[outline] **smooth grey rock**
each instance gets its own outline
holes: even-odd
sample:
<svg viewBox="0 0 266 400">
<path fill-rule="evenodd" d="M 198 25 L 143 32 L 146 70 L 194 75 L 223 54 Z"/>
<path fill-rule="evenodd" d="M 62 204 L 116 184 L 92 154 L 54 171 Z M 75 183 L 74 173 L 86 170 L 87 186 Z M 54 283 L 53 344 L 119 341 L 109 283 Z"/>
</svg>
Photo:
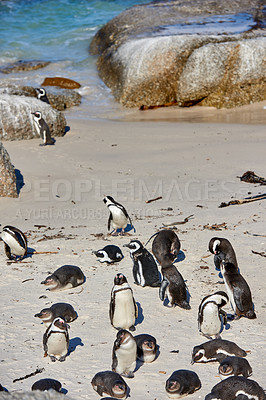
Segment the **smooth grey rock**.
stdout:
<svg viewBox="0 0 266 400">
<path fill-rule="evenodd" d="M 32 112 L 39 111 L 41 112 L 50 129 L 52 136 L 62 136 L 65 134 L 66 122 L 64 115 L 60 112 L 54 109 L 49 105 L 37 99 L 37 98 L 22 96 L 4 94 L 0 94 L 0 140 L 11 140 L 30 139 L 38 136 L 34 125 Z"/>
<path fill-rule="evenodd" d="M 110 21 L 98 31 L 91 43 L 90 52 L 98 56 L 97 64 L 100 77 L 111 89 L 116 99 L 122 104 L 128 107 L 139 107 L 143 105 L 157 105 L 174 102 L 182 106 L 188 106 L 196 103 L 218 107 L 232 107 L 266 99 L 266 79 L 265 56 L 266 49 L 265 20 L 265 8 L 262 0 L 194 0 L 175 0 L 149 3 L 133 7 L 125 11 Z M 235 20 L 236 14 L 241 15 L 242 21 Z"/>
<path fill-rule="evenodd" d="M 16 182 L 15 168 L 12 164 L 8 153 L 1 141 L 0 143 L 0 197 L 18 197 Z"/>
</svg>

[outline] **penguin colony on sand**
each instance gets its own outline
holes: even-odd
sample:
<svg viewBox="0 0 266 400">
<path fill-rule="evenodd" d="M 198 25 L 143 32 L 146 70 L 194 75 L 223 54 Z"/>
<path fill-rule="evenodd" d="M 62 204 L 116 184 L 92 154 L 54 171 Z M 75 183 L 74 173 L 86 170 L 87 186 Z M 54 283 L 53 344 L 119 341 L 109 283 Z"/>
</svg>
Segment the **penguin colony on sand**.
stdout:
<svg viewBox="0 0 266 400">
<path fill-rule="evenodd" d="M 198 309 L 198 332 L 210 340 L 193 347 L 191 363 L 219 362 L 218 373 L 223 380 L 212 388 L 211 393 L 206 395 L 205 400 L 248 400 L 266 400 L 265 391 L 254 380 L 248 379 L 252 373 L 252 368 L 246 358 L 247 352 L 233 342 L 221 339 L 220 334 L 227 322 L 227 314 L 222 308 L 230 301 L 234 314 L 233 318 L 237 320 L 241 317 L 252 319 L 256 318 L 250 289 L 246 281 L 240 273 L 233 247 L 227 239 L 215 237 L 209 241 L 209 251 L 214 254 L 214 265 L 222 274 L 226 291 L 217 291 L 206 296 L 202 299 Z M 155 337 L 147 333 L 133 336 L 138 315 L 138 308 L 125 274 L 117 273 L 114 278 L 109 307 L 110 324 L 118 331 L 113 345 L 111 370 L 97 372 L 91 381 L 92 388 L 101 396 L 111 396 L 104 399 L 124 399 L 128 397 L 130 389 L 123 377 L 133 378 L 138 360 L 144 363 L 155 362 L 159 355 L 158 346 Z M 188 289 L 182 276 L 173 264 L 180 250 L 180 241 L 175 232 L 169 229 L 163 229 L 152 236 L 152 255 L 139 240 L 132 240 L 123 246 L 128 248 L 133 264 L 132 273 L 135 285 L 157 287 L 159 299 L 169 307 L 178 306 L 187 310 L 190 309 Z M 55 303 L 49 308 L 44 308 L 34 316 L 42 321 L 46 328 L 43 338 L 44 357 L 49 356 L 51 360 L 63 362 L 69 353 L 69 325 L 79 317 L 71 304 L 65 303 Z M 178 369 L 165 381 L 165 390 L 168 398 L 178 398 L 186 396 L 201 389 L 201 381 L 196 373 L 188 369 Z M 85 277 L 79 266 L 63 265 L 41 282 L 48 290 L 55 291 L 65 290 L 81 285 L 85 282 Z M 13 226 L 4 226 L 0 237 L 3 242 L 6 255 L 11 260 L 20 260 L 27 255 L 27 240 L 23 232 Z M 132 222 L 125 208 L 110 196 L 106 196 L 103 200 L 109 210 L 108 231 L 112 225 L 114 235 L 125 234 L 128 223 L 132 226 Z M 101 263 L 111 264 L 120 262 L 124 257 L 119 246 L 110 245 L 93 252 Z M 37 380 L 32 386 L 32 390 L 54 390 L 61 391 L 62 386 L 60 382 L 50 378 Z M 158 265 L 161 269 L 161 279 Z"/>
</svg>

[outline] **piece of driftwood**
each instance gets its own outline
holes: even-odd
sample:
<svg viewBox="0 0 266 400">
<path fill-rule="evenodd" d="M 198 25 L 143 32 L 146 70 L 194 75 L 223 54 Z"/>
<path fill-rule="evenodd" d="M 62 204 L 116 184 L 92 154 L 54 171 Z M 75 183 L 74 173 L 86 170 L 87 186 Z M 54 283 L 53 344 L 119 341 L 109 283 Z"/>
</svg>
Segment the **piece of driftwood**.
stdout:
<svg viewBox="0 0 266 400">
<path fill-rule="evenodd" d="M 266 179 L 257 175 L 252 171 L 246 171 L 241 177 L 237 177 L 242 181 L 255 184 L 266 185 Z"/>
<path fill-rule="evenodd" d="M 203 226 L 203 229 L 207 229 L 212 230 L 221 231 L 223 229 L 227 229 L 227 226 L 225 222 L 224 222 L 220 224 L 215 224 L 211 225 L 207 224 Z"/>
<path fill-rule="evenodd" d="M 149 105 L 144 105 L 140 106 L 139 110 L 142 111 L 144 111 L 152 109 L 156 109 L 164 107 L 168 107 L 172 106 L 177 105 L 177 101 L 173 101 L 171 102 L 159 105 L 153 105 L 147 106 Z"/>
<path fill-rule="evenodd" d="M 23 380 L 36 375 L 43 372 L 46 369 L 42 368 L 38 368 L 33 372 L 31 373 L 26 375 L 23 377 L 17 378 L 13 380 L 13 383 L 15 383 L 15 382 Z"/>
<path fill-rule="evenodd" d="M 186 223 L 191 219 L 193 219 L 194 214 L 191 215 L 185 218 L 184 219 L 183 221 L 179 221 L 167 224 L 163 224 L 162 223 L 163 227 L 167 227 L 175 225 L 185 224 Z"/>
<path fill-rule="evenodd" d="M 32 251 L 34 252 L 29 252 L 26 254 L 38 254 L 36 255 L 45 254 L 58 254 L 58 251 L 45 251 L 41 252 L 37 251 Z"/>
<path fill-rule="evenodd" d="M 255 254 L 259 255 L 263 257 L 266 257 L 266 253 L 264 252 L 257 252 L 253 250 L 251 250 L 253 254 Z"/>
<path fill-rule="evenodd" d="M 158 197 L 148 200 L 146 200 L 146 202 L 147 204 L 158 200 L 162 199 L 162 196 L 158 196 Z"/>
<path fill-rule="evenodd" d="M 265 193 L 261 195 L 258 195 L 242 199 L 238 200 L 234 200 L 227 202 L 229 203 L 223 202 L 217 207 L 219 208 L 228 207 L 226 206 L 235 205 L 239 205 L 256 201 L 261 200 L 262 200 L 266 199 L 266 193 Z"/>
<path fill-rule="evenodd" d="M 266 237 L 266 235 L 258 234 L 254 234 L 247 231 L 245 231 L 244 234 L 249 234 L 249 235 L 257 237 L 257 236 L 260 237 Z"/>
</svg>

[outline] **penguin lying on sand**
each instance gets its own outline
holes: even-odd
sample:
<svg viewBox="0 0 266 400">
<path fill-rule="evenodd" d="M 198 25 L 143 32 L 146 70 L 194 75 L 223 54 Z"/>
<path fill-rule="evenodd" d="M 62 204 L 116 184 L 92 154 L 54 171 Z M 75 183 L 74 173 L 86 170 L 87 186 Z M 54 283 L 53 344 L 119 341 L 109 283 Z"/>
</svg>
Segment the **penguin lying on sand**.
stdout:
<svg viewBox="0 0 266 400">
<path fill-rule="evenodd" d="M 40 283 L 48 286 L 47 290 L 54 291 L 58 290 L 62 290 L 72 288 L 80 285 L 84 283 L 85 277 L 83 273 L 79 267 L 70 265 L 64 265 L 56 270 L 55 272 L 50 275 L 43 281 Z"/>
<path fill-rule="evenodd" d="M 38 313 L 33 316 L 36 317 L 40 318 L 43 323 L 47 326 L 48 326 L 52 323 L 54 319 L 58 317 L 62 317 L 67 323 L 69 323 L 73 321 L 77 318 L 77 313 L 74 309 L 73 306 L 67 303 L 56 303 L 50 306 L 50 308 L 45 308 L 43 309 Z"/>
<path fill-rule="evenodd" d="M 49 378 L 45 378 L 37 381 L 32 385 L 31 390 L 34 391 L 34 390 L 47 391 L 51 389 L 56 390 L 54 391 L 60 392 L 61 390 L 62 384 L 58 381 L 54 379 Z"/>
<path fill-rule="evenodd" d="M 220 362 L 228 356 L 233 356 L 246 357 L 247 354 L 245 350 L 241 349 L 238 345 L 233 342 L 227 340 L 219 339 L 214 339 L 201 344 L 194 347 L 192 353 L 192 364 L 197 363 L 204 363 L 214 361 Z"/>
<path fill-rule="evenodd" d="M 251 375 L 252 375 L 252 369 L 249 363 L 245 358 L 234 356 L 229 356 L 222 360 L 218 369 L 218 371 L 221 377 L 227 377 L 231 375 L 235 375 L 236 376 L 241 375 L 247 378 Z"/>
<path fill-rule="evenodd" d="M 98 373 L 92 378 L 91 384 L 93 388 L 101 397 L 104 395 L 114 396 L 118 399 L 126 399 L 129 389 L 127 384 L 123 378 L 117 373 L 113 371 L 103 371 Z"/>
<path fill-rule="evenodd" d="M 112 245 L 108 245 L 101 249 L 91 252 L 94 254 L 98 257 L 98 260 L 96 261 L 102 262 L 100 263 L 106 262 L 109 264 L 121 261 L 123 258 L 124 257 L 121 250 L 118 246 Z"/>
<path fill-rule="evenodd" d="M 155 337 L 152 336 L 148 334 L 142 334 L 134 336 L 137 346 L 137 358 L 141 361 L 146 363 L 150 363 L 154 361 L 156 359 L 158 348 Z"/>
<path fill-rule="evenodd" d="M 110 196 L 105 196 L 103 200 L 103 201 L 109 209 L 110 213 L 108 221 L 108 230 L 110 230 L 110 228 L 111 224 L 114 230 L 110 233 L 116 235 L 118 234 L 118 229 L 122 229 L 121 234 L 123 235 L 128 224 L 128 220 L 132 227 L 132 223 L 131 219 L 123 205 L 117 202 Z"/>
<path fill-rule="evenodd" d="M 143 287 L 145 286 L 158 287 L 161 285 L 160 280 L 160 276 L 156 262 L 151 254 L 148 250 L 143 247 L 142 243 L 138 240 L 131 240 L 131 242 L 122 246 L 130 248 L 130 255 L 133 262 L 133 271 L 134 283 Z"/>
<path fill-rule="evenodd" d="M 205 397 L 205 400 L 245 400 L 249 399 L 256 400 L 265 400 L 266 396 L 264 391 L 258 383 L 253 380 L 248 379 L 244 377 L 234 376 L 235 377 L 230 377 L 220 382 L 213 387 L 210 394 Z"/>
<path fill-rule="evenodd" d="M 167 379 L 165 387 L 168 397 L 172 399 L 184 397 L 188 395 L 193 393 L 201 388 L 201 383 L 199 378 L 197 374 L 193 371 L 180 369 L 181 370 L 174 371 L 171 376 Z"/>
<path fill-rule="evenodd" d="M 22 231 L 15 227 L 8 225 L 7 225 L 3 227 L 3 231 L 1 233 L 0 237 L 4 243 L 5 252 L 8 259 L 12 260 L 16 258 L 17 257 L 23 258 L 27 253 L 27 239 L 25 235 Z"/>
</svg>

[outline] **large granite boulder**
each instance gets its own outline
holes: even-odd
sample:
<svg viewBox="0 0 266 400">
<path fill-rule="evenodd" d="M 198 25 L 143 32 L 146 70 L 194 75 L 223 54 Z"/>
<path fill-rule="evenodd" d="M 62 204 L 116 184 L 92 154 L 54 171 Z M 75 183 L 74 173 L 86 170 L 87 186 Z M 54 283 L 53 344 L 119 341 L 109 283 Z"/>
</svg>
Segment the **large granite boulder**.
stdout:
<svg viewBox="0 0 266 400">
<path fill-rule="evenodd" d="M 0 140 L 11 140 L 30 139 L 38 136 L 34 124 L 33 117 L 31 113 L 37 111 L 41 112 L 50 129 L 52 136 L 62 136 L 65 134 L 66 122 L 64 115 L 47 104 L 33 97 L 20 96 L 16 95 L 0 94 Z"/>
<path fill-rule="evenodd" d="M 82 98 L 80 94 L 74 90 L 68 89 L 62 89 L 54 87 L 48 88 L 50 89 L 46 89 L 47 95 L 51 106 L 59 111 L 64 111 L 64 110 L 73 106 L 79 106 L 81 102 L 81 98 Z M 37 91 L 31 86 L 24 86 L 7 83 L 0 83 L 0 94 L 9 94 L 23 96 L 37 97 Z"/>
<path fill-rule="evenodd" d="M 9 155 L 7 151 L 4 147 L 2 143 L 0 141 L 0 197 L 18 197 L 16 181 L 16 176 L 14 167 L 11 162 Z"/>
<path fill-rule="evenodd" d="M 181 106 L 197 104 L 228 108 L 266 99 L 266 65 L 265 4 L 264 0 L 174 0 L 172 1 L 156 1 L 152 3 L 140 5 L 128 9 L 110 21 L 98 31 L 91 43 L 90 52 L 98 57 L 97 64 L 100 77 L 112 91 L 118 101 L 128 107 L 139 107 L 143 105 L 156 105 L 175 102 Z"/>
</svg>

